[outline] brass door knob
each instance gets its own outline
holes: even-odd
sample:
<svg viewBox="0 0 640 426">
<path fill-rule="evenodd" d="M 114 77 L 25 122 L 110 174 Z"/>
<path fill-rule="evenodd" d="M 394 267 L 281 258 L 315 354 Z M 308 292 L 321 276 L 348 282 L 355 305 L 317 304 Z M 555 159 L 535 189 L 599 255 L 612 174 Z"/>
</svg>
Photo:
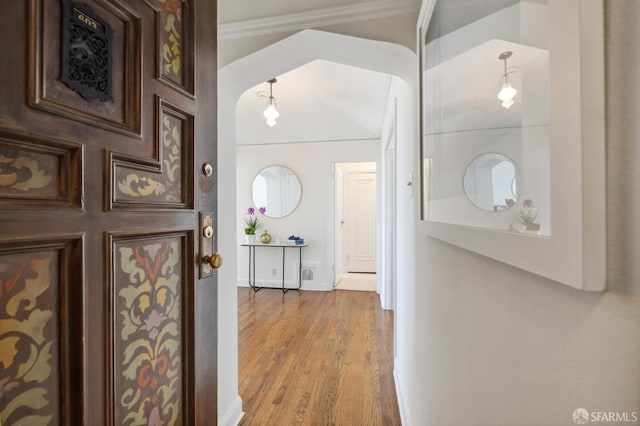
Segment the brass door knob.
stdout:
<svg viewBox="0 0 640 426">
<path fill-rule="evenodd" d="M 215 253 L 211 256 L 205 256 L 203 260 L 206 263 L 210 265 L 213 269 L 217 269 L 221 267 L 223 262 L 222 256 L 217 253 Z"/>
</svg>

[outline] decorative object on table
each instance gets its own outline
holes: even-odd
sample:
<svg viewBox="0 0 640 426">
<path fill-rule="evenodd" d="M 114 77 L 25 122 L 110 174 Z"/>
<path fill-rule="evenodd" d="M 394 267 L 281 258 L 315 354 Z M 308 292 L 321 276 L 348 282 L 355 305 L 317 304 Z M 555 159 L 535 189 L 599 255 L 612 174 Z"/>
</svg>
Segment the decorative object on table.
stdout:
<svg viewBox="0 0 640 426">
<path fill-rule="evenodd" d="M 527 231 L 540 231 L 540 224 L 535 222 L 538 212 L 533 202 L 530 198 L 523 201 L 523 205 L 518 214 L 518 221 L 524 225 Z"/>
<path fill-rule="evenodd" d="M 263 244 L 268 244 L 270 243 L 272 238 L 271 236 L 266 229 L 265 230 L 261 236 L 260 239 Z"/>
<path fill-rule="evenodd" d="M 245 234 L 246 242 L 251 244 L 255 242 L 255 234 L 256 230 L 262 226 L 259 221 L 256 211 L 253 207 L 248 207 L 245 217 L 245 222 L 246 226 L 244 229 Z M 260 214 L 264 214 L 266 211 L 266 207 L 261 207 L 257 210 Z"/>
<path fill-rule="evenodd" d="M 290 244 L 300 245 L 304 244 L 304 239 L 301 238 L 294 235 L 290 235 L 288 239 Z"/>
</svg>

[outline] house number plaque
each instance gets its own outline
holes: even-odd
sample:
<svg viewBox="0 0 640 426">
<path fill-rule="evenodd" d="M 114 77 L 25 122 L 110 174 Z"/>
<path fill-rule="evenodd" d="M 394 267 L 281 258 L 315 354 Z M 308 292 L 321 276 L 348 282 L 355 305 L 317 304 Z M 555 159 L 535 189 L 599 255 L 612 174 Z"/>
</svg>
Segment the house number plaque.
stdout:
<svg viewBox="0 0 640 426">
<path fill-rule="evenodd" d="M 107 22 L 98 16 L 90 6 L 70 0 L 61 0 L 62 6 L 61 39 L 61 81 L 88 101 L 112 101 L 113 47 L 113 31 Z"/>
</svg>

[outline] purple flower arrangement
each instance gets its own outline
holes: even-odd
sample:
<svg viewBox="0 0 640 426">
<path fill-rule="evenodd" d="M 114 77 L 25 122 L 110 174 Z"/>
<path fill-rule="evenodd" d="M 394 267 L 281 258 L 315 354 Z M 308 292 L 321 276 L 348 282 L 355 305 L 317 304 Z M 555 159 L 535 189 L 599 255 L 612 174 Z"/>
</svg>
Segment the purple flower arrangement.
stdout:
<svg viewBox="0 0 640 426">
<path fill-rule="evenodd" d="M 539 230 L 539 225 L 535 221 L 536 217 L 537 219 L 538 212 L 533 201 L 531 199 L 527 199 L 523 201 L 522 207 L 517 217 L 520 222 L 525 225 L 527 229 L 531 229 L 536 227 L 536 224 Z"/>
<path fill-rule="evenodd" d="M 249 207 L 246 212 L 245 221 L 246 226 L 244 230 L 246 235 L 254 235 L 256 230 L 262 226 L 259 221 L 256 211 L 253 207 Z M 266 207 L 261 207 L 257 209 L 259 213 L 264 215 L 266 211 Z"/>
</svg>

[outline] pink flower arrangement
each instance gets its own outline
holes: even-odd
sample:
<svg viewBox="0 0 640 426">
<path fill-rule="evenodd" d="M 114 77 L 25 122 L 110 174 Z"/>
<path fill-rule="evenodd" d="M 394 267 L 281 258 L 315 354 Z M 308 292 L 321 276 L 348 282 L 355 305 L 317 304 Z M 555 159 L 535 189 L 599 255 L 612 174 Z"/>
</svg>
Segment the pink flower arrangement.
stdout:
<svg viewBox="0 0 640 426">
<path fill-rule="evenodd" d="M 523 206 L 520 211 L 518 215 L 518 220 L 526 226 L 528 226 L 535 223 L 535 220 L 537 216 L 538 212 L 533 201 L 531 199 L 527 199 L 523 201 Z"/>
<path fill-rule="evenodd" d="M 245 218 L 245 223 L 247 226 L 244 230 L 246 235 L 254 235 L 256 230 L 260 228 L 261 225 L 257 216 L 256 211 L 253 207 L 248 207 Z M 266 207 L 260 207 L 258 210 L 259 213 L 264 215 L 266 211 Z"/>
</svg>

